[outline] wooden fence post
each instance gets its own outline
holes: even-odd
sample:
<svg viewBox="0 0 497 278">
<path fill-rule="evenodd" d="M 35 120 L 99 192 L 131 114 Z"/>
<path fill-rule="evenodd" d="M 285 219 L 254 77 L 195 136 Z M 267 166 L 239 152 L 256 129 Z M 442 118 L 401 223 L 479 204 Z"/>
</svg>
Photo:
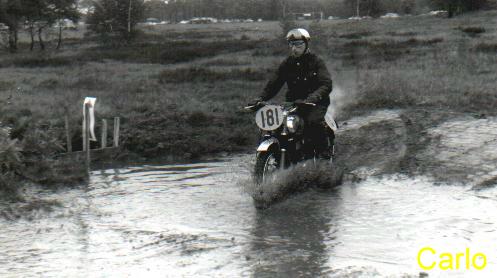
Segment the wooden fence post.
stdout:
<svg viewBox="0 0 497 278">
<path fill-rule="evenodd" d="M 70 134 L 69 119 L 69 118 L 66 112 L 65 119 L 65 126 L 66 136 L 67 152 L 70 153 L 72 152 L 72 142 Z"/>
<path fill-rule="evenodd" d="M 119 145 L 119 136 L 120 122 L 120 118 L 118 117 L 114 117 L 114 138 L 113 136 L 114 142 L 114 147 L 118 147 Z"/>
<path fill-rule="evenodd" d="M 107 121 L 106 119 L 102 119 L 102 128 L 101 143 L 101 147 L 102 149 L 106 148 L 107 144 Z"/>
<path fill-rule="evenodd" d="M 85 128 L 82 132 L 82 150 L 85 151 L 86 151 L 86 145 L 88 134 L 88 122 L 87 120 L 89 117 L 87 109 L 87 108 L 86 104 L 84 107 L 85 111 L 85 116 L 84 120 Z"/>
</svg>

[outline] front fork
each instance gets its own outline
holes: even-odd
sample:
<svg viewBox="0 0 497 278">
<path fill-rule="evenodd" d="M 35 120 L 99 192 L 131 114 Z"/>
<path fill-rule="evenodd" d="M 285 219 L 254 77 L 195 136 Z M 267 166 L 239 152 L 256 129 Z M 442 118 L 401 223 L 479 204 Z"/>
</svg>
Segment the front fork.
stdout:
<svg viewBox="0 0 497 278">
<path fill-rule="evenodd" d="M 272 148 L 275 147 L 279 149 L 280 153 L 280 166 L 279 164 L 280 169 L 285 169 L 285 168 L 290 165 L 287 165 L 288 155 L 288 147 L 292 147 L 291 146 L 288 141 L 287 142 L 284 138 L 280 138 L 272 137 L 271 136 L 262 139 L 257 150 L 258 153 L 267 151 Z M 290 159 L 294 159 L 291 156 Z M 285 135 L 287 134 L 283 134 L 281 135 Z"/>
<path fill-rule="evenodd" d="M 286 166 L 286 162 L 285 164 L 287 154 L 286 151 L 287 151 L 285 147 L 281 145 L 281 142 L 275 137 L 270 136 L 266 137 L 263 137 L 257 149 L 257 153 L 265 152 L 271 150 L 269 149 L 275 148 L 279 149 L 280 153 L 280 166 L 279 164 L 280 169 L 284 169 Z"/>
<path fill-rule="evenodd" d="M 281 170 L 285 169 L 286 157 L 286 150 L 285 148 L 281 148 L 281 156 L 280 161 L 281 159 L 280 164 L 280 168 Z"/>
</svg>

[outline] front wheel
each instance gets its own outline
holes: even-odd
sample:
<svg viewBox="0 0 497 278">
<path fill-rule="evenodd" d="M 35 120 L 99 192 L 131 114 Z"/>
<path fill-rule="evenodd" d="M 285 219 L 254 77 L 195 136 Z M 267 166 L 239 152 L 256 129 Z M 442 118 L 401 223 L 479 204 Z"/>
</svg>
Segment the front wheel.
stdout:
<svg viewBox="0 0 497 278">
<path fill-rule="evenodd" d="M 276 172 L 280 167 L 281 159 L 281 155 L 279 152 L 270 149 L 270 150 L 263 152 L 258 153 L 257 155 L 255 167 L 255 180 L 256 184 L 260 184 L 264 182 L 270 176 Z"/>
</svg>

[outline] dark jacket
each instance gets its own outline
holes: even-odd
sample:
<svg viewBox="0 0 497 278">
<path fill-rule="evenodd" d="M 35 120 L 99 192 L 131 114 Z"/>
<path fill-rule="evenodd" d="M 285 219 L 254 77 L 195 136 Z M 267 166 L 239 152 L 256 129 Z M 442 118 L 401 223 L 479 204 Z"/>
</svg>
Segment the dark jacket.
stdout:
<svg viewBox="0 0 497 278">
<path fill-rule="evenodd" d="M 332 81 L 329 73 L 323 60 L 311 53 L 306 53 L 297 58 L 291 56 L 287 58 L 282 62 L 274 76 L 268 82 L 261 97 L 265 101 L 270 99 L 275 96 L 286 82 L 288 89 L 286 96 L 286 101 L 291 102 L 298 100 L 315 103 L 321 106 L 327 106 L 330 104 L 329 95 L 332 90 Z"/>
</svg>

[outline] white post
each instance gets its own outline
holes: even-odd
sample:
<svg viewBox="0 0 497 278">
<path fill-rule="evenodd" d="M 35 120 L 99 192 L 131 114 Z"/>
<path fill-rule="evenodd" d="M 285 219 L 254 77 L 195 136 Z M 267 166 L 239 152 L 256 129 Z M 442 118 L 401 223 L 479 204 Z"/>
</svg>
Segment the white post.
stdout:
<svg viewBox="0 0 497 278">
<path fill-rule="evenodd" d="M 87 171 L 89 174 L 90 170 L 90 126 L 90 122 L 89 111 L 90 105 L 88 102 L 85 106 L 86 116 L 86 126 L 84 134 L 87 136 L 85 136 L 86 156 L 86 165 Z"/>
</svg>

